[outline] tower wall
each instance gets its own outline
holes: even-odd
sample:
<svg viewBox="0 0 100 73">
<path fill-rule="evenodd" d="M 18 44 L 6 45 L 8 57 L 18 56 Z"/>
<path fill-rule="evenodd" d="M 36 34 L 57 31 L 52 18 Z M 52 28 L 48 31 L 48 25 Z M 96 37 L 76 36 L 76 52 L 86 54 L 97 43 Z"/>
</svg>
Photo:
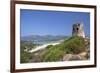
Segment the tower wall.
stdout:
<svg viewBox="0 0 100 73">
<path fill-rule="evenodd" d="M 84 28 L 82 23 L 78 23 L 73 25 L 72 35 L 75 36 L 80 36 L 84 38 L 85 38 Z"/>
</svg>

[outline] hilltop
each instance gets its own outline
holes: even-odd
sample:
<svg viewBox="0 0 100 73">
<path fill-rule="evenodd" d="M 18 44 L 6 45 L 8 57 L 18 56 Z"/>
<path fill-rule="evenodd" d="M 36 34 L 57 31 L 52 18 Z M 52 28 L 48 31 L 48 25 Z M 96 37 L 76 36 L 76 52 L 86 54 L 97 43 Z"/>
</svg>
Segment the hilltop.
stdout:
<svg viewBox="0 0 100 73">
<path fill-rule="evenodd" d="M 47 45 L 49 46 L 45 47 L 46 49 L 38 51 L 32 54 L 33 58 L 32 57 L 31 62 L 48 62 L 63 61 L 68 61 L 81 60 L 85 60 L 89 59 L 89 46 L 88 48 L 89 44 L 89 40 L 85 41 L 87 39 L 85 39 L 81 37 L 69 37 L 71 38 L 67 39 L 61 43 L 56 45 Z"/>
</svg>

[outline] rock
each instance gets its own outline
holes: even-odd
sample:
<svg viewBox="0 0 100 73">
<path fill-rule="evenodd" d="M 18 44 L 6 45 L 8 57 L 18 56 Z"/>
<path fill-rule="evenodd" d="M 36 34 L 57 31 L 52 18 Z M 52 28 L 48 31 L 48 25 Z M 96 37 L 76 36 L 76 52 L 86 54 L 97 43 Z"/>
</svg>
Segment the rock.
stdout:
<svg viewBox="0 0 100 73">
<path fill-rule="evenodd" d="M 72 55 L 72 58 L 71 56 L 70 61 L 75 60 L 82 60 L 82 57 L 79 55 Z"/>
<path fill-rule="evenodd" d="M 63 61 L 69 61 L 72 56 L 72 54 L 67 54 L 63 57 Z"/>
<path fill-rule="evenodd" d="M 82 52 L 78 54 L 68 54 L 64 55 L 62 60 L 64 61 L 68 61 L 81 60 L 86 60 L 90 58 L 88 57 L 90 53 L 89 53 L 85 51 L 86 52 Z"/>
<path fill-rule="evenodd" d="M 82 60 L 83 58 L 79 55 L 67 54 L 63 57 L 63 61 L 69 61 L 78 60 Z"/>
<path fill-rule="evenodd" d="M 79 54 L 77 54 L 81 56 L 82 60 L 90 59 L 89 58 L 90 53 L 88 52 L 83 52 Z"/>
</svg>

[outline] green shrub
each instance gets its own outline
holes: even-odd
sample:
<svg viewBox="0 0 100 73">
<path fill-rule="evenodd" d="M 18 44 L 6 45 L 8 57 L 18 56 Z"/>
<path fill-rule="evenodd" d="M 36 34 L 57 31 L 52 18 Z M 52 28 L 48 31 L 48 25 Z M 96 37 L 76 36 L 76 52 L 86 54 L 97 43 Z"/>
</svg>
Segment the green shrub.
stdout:
<svg viewBox="0 0 100 73">
<path fill-rule="evenodd" d="M 21 61 L 19 62 L 24 63 L 28 63 L 30 60 L 32 58 L 30 53 L 26 52 L 21 52 Z"/>
<path fill-rule="evenodd" d="M 50 62 L 49 61 L 51 62 L 52 61 L 60 61 L 65 53 L 62 49 L 61 51 L 58 45 L 56 46 L 55 46 L 45 51 L 44 55 L 43 53 L 43 57 L 42 61 Z"/>
<path fill-rule="evenodd" d="M 49 45 L 45 48 L 49 49 L 49 48 L 53 47 L 53 45 Z"/>
</svg>

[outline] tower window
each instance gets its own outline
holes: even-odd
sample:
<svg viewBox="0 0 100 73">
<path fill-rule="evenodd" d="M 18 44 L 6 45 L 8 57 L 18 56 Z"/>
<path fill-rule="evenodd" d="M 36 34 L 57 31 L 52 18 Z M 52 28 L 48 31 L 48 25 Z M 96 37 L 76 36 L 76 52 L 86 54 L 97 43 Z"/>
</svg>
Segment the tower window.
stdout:
<svg viewBox="0 0 100 73">
<path fill-rule="evenodd" d="M 79 28 L 76 29 L 79 30 Z"/>
<path fill-rule="evenodd" d="M 75 30 L 73 27 L 73 32 Z"/>
</svg>

